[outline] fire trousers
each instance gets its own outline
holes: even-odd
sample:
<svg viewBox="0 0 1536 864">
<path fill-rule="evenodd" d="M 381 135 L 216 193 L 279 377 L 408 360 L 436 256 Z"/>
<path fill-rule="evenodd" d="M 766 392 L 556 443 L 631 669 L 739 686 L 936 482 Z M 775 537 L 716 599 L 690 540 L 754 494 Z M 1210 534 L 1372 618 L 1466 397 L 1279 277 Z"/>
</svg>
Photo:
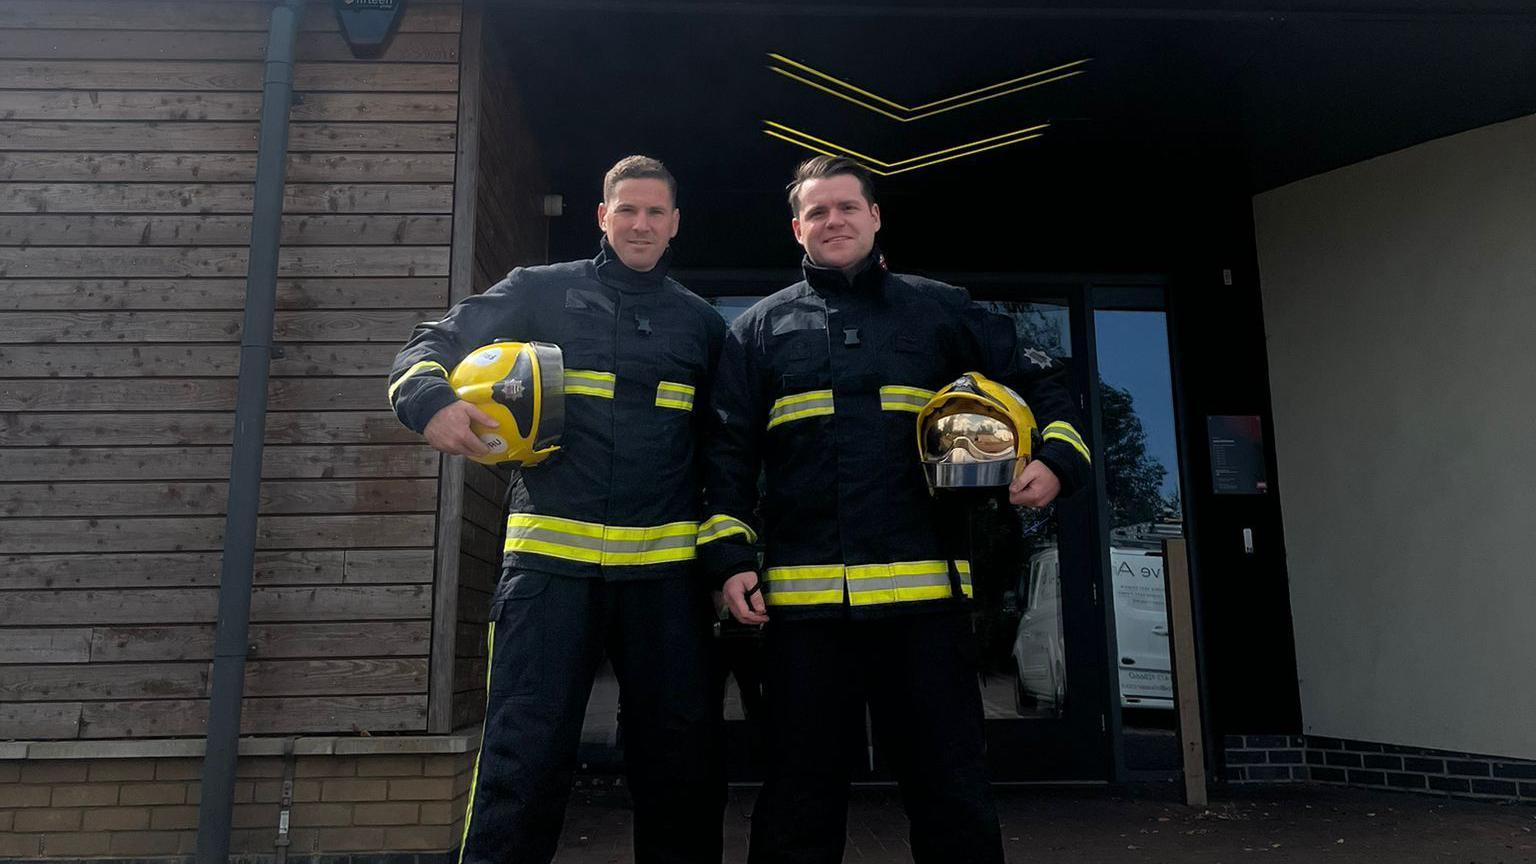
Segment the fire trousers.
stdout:
<svg viewBox="0 0 1536 864">
<path fill-rule="evenodd" d="M 719 864 L 725 791 L 718 751 L 718 712 L 710 666 L 707 597 L 685 577 L 615 582 L 515 570 L 502 576 L 492 607 L 487 712 L 460 859 L 463 864 L 543 864 L 555 857 L 570 792 L 588 697 L 606 648 L 620 686 L 620 727 L 633 806 L 635 861 L 641 864 Z"/>
<path fill-rule="evenodd" d="M 865 704 L 871 719 L 876 758 L 896 775 L 909 822 L 912 853 L 917 864 L 1002 864 L 1004 857 L 998 820 L 986 772 L 982 704 L 974 665 L 967 650 L 968 616 L 953 612 L 865 621 L 770 621 L 765 630 L 764 702 L 766 706 L 767 778 L 753 814 L 749 856 L 750 864 L 836 864 L 844 859 L 851 758 L 862 736 Z"/>
</svg>

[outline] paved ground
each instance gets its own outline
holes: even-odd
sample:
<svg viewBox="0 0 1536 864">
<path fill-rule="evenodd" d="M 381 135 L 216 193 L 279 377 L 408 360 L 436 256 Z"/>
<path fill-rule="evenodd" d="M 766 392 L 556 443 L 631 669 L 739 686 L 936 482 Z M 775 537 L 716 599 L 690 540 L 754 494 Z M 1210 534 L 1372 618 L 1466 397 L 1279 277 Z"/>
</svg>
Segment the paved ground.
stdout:
<svg viewBox="0 0 1536 864">
<path fill-rule="evenodd" d="M 1298 785 L 1260 790 L 1237 789 L 1201 812 L 1167 801 L 1054 791 L 1000 792 L 1000 806 L 1009 861 L 1018 864 L 1308 864 L 1512 864 L 1536 861 L 1536 807 L 1462 801 L 1415 795 Z M 621 790 L 579 789 L 573 799 L 558 863 L 563 864 L 604 864 L 630 861 L 628 804 Z M 879 864 L 910 861 L 905 841 L 905 822 L 894 794 L 887 790 L 857 791 L 851 813 L 846 861 Z M 743 862 L 754 790 L 733 790 L 726 820 L 726 862 Z"/>
</svg>

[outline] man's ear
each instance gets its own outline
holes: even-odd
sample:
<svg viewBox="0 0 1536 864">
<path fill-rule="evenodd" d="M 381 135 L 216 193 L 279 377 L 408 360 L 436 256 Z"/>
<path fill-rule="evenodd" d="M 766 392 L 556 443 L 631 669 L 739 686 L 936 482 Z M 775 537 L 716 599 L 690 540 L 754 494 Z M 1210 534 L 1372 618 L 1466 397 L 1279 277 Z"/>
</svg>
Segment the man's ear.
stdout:
<svg viewBox="0 0 1536 864">
<path fill-rule="evenodd" d="M 597 209 L 597 222 L 600 230 L 606 233 L 606 221 L 607 213 L 606 202 L 599 202 Z"/>
</svg>

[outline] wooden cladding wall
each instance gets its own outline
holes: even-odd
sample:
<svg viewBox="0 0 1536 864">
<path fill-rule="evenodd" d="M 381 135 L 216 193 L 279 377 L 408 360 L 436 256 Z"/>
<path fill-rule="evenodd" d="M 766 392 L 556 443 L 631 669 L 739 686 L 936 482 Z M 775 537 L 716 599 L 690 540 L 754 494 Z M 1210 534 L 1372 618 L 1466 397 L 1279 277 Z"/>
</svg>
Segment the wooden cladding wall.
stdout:
<svg viewBox="0 0 1536 864">
<path fill-rule="evenodd" d="M 269 2 L 258 0 L 0 0 L 0 739 L 199 735 L 204 727 L 227 485 Z M 247 733 L 334 733 L 426 730 L 439 458 L 393 420 L 384 397 L 388 364 L 416 321 L 436 317 L 447 303 L 457 124 L 461 8 L 455 1 L 411 0 L 389 51 L 376 60 L 353 60 L 328 2 L 310 2 L 299 39 L 275 338 L 283 353 L 272 364 L 244 726 Z"/>
<path fill-rule="evenodd" d="M 499 30 L 508 26 L 508 11 L 493 4 L 486 11 L 480 81 L 478 151 L 472 274 L 474 291 L 482 291 L 502 278 L 514 267 L 547 262 L 548 217 L 544 216 L 543 197 L 550 187 L 533 136 L 523 120 L 517 93 L 507 71 L 510 65 L 505 46 L 513 41 L 496 37 Z M 452 706 L 453 728 L 462 728 L 481 722 L 486 678 L 486 625 L 491 595 L 498 577 L 505 526 L 503 509 L 507 474 L 473 463 L 466 463 L 462 505 L 457 612 L 458 632 Z"/>
</svg>

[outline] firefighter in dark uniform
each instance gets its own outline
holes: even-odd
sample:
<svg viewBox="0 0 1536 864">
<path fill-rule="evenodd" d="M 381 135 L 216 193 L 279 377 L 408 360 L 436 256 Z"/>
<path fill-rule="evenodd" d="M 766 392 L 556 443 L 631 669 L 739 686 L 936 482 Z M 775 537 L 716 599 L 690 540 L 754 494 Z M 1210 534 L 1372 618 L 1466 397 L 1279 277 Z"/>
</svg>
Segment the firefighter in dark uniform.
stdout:
<svg viewBox="0 0 1536 864">
<path fill-rule="evenodd" d="M 964 291 L 935 281 L 888 272 L 873 240 L 881 224 L 866 169 L 849 159 L 818 157 L 801 165 L 789 190 L 795 235 L 805 250 L 803 281 L 767 297 L 734 321 L 727 337 L 712 395 L 701 556 L 739 622 L 764 625 L 767 778 L 753 815 L 750 862 L 840 862 L 844 847 L 850 760 L 867 702 L 877 750 L 890 758 L 910 821 L 912 854 L 917 862 L 1002 862 L 1003 850 L 984 760 L 983 712 L 975 670 L 968 659 L 970 572 L 958 539 L 942 527 L 957 508 L 931 494 L 917 453 L 916 416 L 936 390 L 973 370 L 1021 391 L 1039 420 L 1044 442 L 1008 490 L 1011 503 L 1039 507 L 1087 482 L 1089 452 L 1077 430 L 1072 399 L 1058 380 L 1062 368 L 1044 353 L 1020 344 L 1011 320 L 970 302 Z M 759 503 L 759 466 L 765 467 L 766 492 Z M 760 570 L 753 545 L 761 538 L 764 560 Z"/>
<path fill-rule="evenodd" d="M 669 245 L 678 228 L 674 181 L 660 161 L 628 156 L 607 173 L 597 219 L 605 234 L 596 259 L 517 269 L 490 289 L 455 306 L 442 320 L 421 325 L 394 361 L 389 396 L 398 418 L 443 453 L 480 457 L 488 451 L 469 423 L 492 425 L 490 416 L 458 397 L 445 378 L 474 349 L 498 340 L 539 341 L 560 346 L 564 367 L 564 432 L 557 452 L 535 467 L 512 471 L 502 573 L 492 600 L 487 712 L 460 856 L 462 864 L 548 862 L 555 854 L 571 786 L 586 703 L 604 650 L 612 660 L 620 688 L 624 750 L 634 806 L 635 861 L 645 862 L 719 862 L 724 800 L 708 652 L 709 593 L 694 571 L 700 502 L 696 446 L 704 401 L 726 328 L 715 309 L 668 277 Z"/>
</svg>

